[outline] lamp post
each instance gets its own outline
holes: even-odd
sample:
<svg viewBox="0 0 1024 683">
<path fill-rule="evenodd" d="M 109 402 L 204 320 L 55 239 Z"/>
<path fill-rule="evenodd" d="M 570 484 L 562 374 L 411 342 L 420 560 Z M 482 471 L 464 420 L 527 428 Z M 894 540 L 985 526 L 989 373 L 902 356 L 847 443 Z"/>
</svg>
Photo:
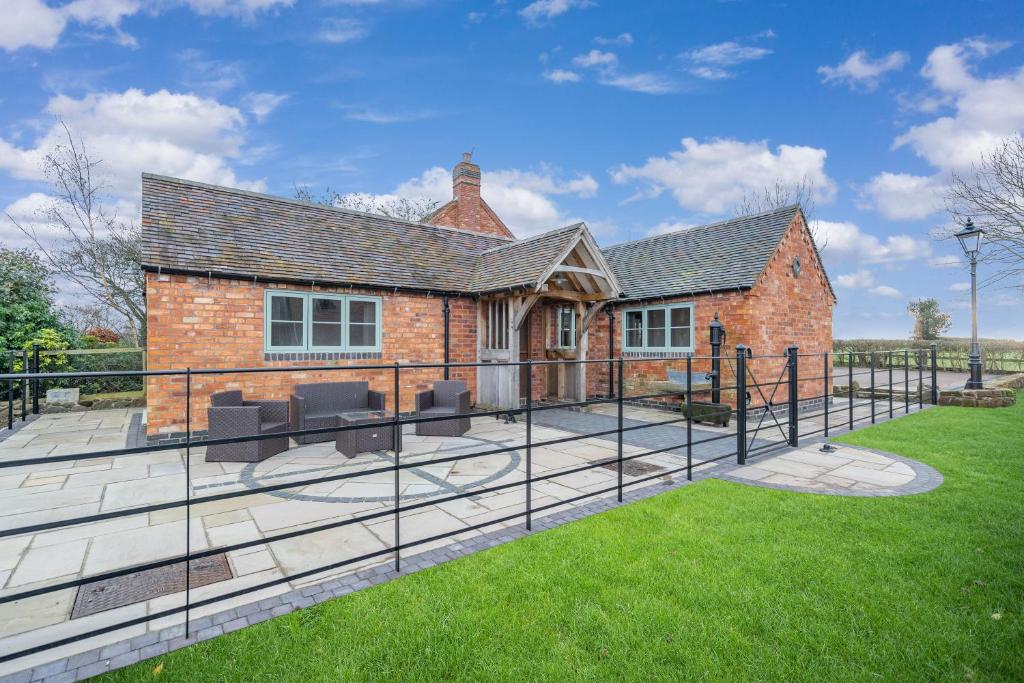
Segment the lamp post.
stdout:
<svg viewBox="0 0 1024 683">
<path fill-rule="evenodd" d="M 972 220 L 968 218 L 963 229 L 955 234 L 960 244 L 970 261 L 971 273 L 972 334 L 968 362 L 970 375 L 965 387 L 967 389 L 983 389 L 982 378 L 982 367 L 981 348 L 978 341 L 977 328 L 977 293 L 976 272 L 977 258 L 980 251 L 980 244 L 984 231 L 974 225 Z"/>
<path fill-rule="evenodd" d="M 720 403 L 721 371 L 721 349 L 725 342 L 726 336 L 726 331 L 724 326 L 719 320 L 718 312 L 715 312 L 713 321 L 710 325 L 710 341 L 712 356 L 712 370 L 711 375 L 712 397 L 712 403 Z"/>
</svg>

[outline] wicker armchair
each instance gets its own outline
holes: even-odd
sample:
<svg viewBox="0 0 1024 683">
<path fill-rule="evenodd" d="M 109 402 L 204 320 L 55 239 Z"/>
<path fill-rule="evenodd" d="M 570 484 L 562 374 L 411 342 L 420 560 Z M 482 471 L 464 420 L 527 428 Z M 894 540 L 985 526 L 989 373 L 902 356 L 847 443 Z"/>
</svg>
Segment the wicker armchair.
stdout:
<svg viewBox="0 0 1024 683">
<path fill-rule="evenodd" d="M 416 417 L 437 417 L 445 415 L 468 414 L 470 409 L 470 394 L 464 381 L 447 380 L 435 382 L 433 390 L 416 393 Z M 461 436 L 471 429 L 471 419 L 467 416 L 443 420 L 415 423 L 415 434 L 423 436 Z"/>
<path fill-rule="evenodd" d="M 296 385 L 291 398 L 291 426 L 293 431 L 332 427 L 337 426 L 337 417 L 340 413 L 361 410 L 385 410 L 386 401 L 383 393 L 374 391 L 368 389 L 368 382 L 339 382 Z M 335 433 L 331 432 L 301 435 L 295 438 L 301 445 L 335 440 Z"/>
<path fill-rule="evenodd" d="M 211 406 L 208 410 L 209 438 L 216 439 L 287 432 L 289 423 L 288 416 L 288 401 L 262 400 L 245 401 L 241 391 L 228 391 L 211 394 Z M 289 440 L 287 436 L 236 443 L 214 444 L 207 447 L 206 462 L 259 462 L 289 449 Z"/>
</svg>

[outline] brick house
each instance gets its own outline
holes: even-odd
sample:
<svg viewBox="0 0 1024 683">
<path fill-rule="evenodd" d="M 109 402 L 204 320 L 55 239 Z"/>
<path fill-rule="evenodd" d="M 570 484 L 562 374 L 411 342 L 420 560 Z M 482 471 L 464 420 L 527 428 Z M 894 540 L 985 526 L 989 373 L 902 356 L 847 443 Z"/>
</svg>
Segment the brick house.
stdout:
<svg viewBox="0 0 1024 683">
<path fill-rule="evenodd" d="M 209 393 L 235 387 L 258 398 L 286 398 L 295 383 L 360 378 L 391 395 L 395 373 L 388 367 L 340 372 L 327 367 L 402 363 L 485 362 L 494 367 L 451 368 L 451 377 L 466 380 L 478 405 L 516 408 L 524 396 L 526 369 L 499 364 L 511 360 L 629 358 L 629 379 L 663 376 L 666 363 L 642 359 L 710 355 L 708 327 L 716 313 L 728 331 L 728 349 L 743 342 L 760 354 L 778 354 L 792 342 L 808 353 L 831 350 L 833 292 L 798 205 L 601 249 L 582 222 L 518 240 L 480 196 L 480 168 L 466 155 L 453 171 L 453 199 L 418 223 L 149 174 L 142 176 L 142 250 L 146 281 L 149 369 L 262 368 L 260 372 L 192 376 L 192 428 L 203 430 Z M 546 365 L 533 367 L 533 398 L 575 399 L 609 392 L 609 365 Z M 185 406 L 184 378 L 149 377 L 147 431 L 150 437 L 183 431 Z M 443 369 L 402 371 L 399 408 L 410 411 L 415 393 L 443 376 Z M 822 394 L 821 382 L 801 384 L 801 398 Z M 708 370 L 706 360 L 695 360 L 694 370 Z M 277 374 L 273 368 L 303 368 Z"/>
</svg>

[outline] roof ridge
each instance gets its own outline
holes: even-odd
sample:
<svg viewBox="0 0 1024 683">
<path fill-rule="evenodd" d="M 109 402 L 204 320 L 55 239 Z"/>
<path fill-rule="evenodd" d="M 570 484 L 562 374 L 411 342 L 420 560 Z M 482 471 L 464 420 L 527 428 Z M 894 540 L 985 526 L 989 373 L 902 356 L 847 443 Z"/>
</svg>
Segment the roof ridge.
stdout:
<svg viewBox="0 0 1024 683">
<path fill-rule="evenodd" d="M 734 217 L 710 223 L 683 228 L 669 232 L 626 241 L 603 248 L 601 252 L 637 243 L 656 240 L 698 230 L 711 229 L 742 220 L 757 219 L 772 214 L 801 209 L 801 205 L 797 202 L 777 208 L 757 213 Z"/>
<path fill-rule="evenodd" d="M 540 238 L 549 236 L 563 231 L 578 230 L 585 227 L 585 223 L 582 221 L 556 228 L 540 233 L 512 241 L 505 244 L 497 245 L 478 252 L 479 255 L 490 253 L 514 246 Z"/>
<path fill-rule="evenodd" d="M 141 173 L 142 178 L 148 178 L 180 185 L 196 187 L 212 190 L 305 207 L 335 212 L 355 216 L 361 216 L 376 220 L 391 221 L 408 225 L 445 231 L 491 239 L 503 240 L 510 243 L 516 241 L 511 238 L 459 228 L 409 220 L 307 201 L 214 184 L 146 172 Z"/>
</svg>

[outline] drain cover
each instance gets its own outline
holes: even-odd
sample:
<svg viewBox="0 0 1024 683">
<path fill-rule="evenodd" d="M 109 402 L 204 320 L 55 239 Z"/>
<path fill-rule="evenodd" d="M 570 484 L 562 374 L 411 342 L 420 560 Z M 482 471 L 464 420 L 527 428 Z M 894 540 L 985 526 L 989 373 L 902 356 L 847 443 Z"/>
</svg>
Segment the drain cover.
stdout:
<svg viewBox="0 0 1024 683">
<path fill-rule="evenodd" d="M 623 461 L 623 473 L 628 476 L 640 476 L 650 474 L 664 470 L 664 467 L 638 461 L 638 460 Z M 614 462 L 602 465 L 602 467 L 617 472 L 618 464 Z"/>
<path fill-rule="evenodd" d="M 138 572 L 110 579 L 98 581 L 80 586 L 71 615 L 72 619 L 83 617 L 181 591 L 185 589 L 185 568 L 183 563 Z M 213 556 L 190 560 L 190 586 L 195 588 L 226 580 L 233 577 L 225 554 L 221 553 Z"/>
</svg>

